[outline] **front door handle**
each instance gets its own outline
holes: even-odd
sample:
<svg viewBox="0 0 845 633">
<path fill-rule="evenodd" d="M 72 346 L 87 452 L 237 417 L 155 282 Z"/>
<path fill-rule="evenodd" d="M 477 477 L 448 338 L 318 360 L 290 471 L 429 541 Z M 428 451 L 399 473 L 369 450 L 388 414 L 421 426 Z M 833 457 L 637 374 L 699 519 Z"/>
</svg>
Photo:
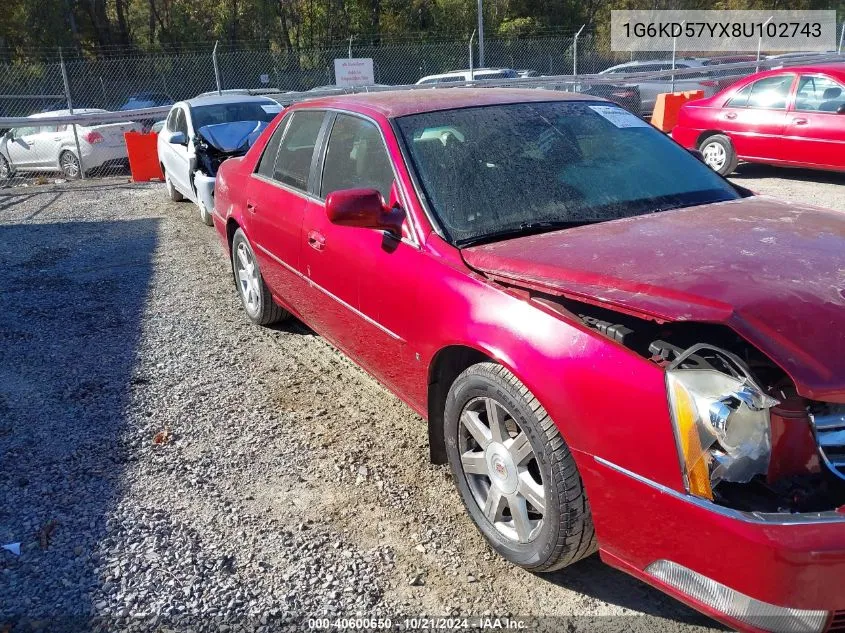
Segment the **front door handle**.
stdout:
<svg viewBox="0 0 845 633">
<path fill-rule="evenodd" d="M 724 116 L 725 120 L 726 119 L 732 120 L 737 118 L 737 114 L 734 112 L 727 112 Z"/>
<path fill-rule="evenodd" d="M 316 250 L 320 251 L 324 249 L 326 239 L 324 235 L 315 230 L 311 230 L 308 234 L 308 244 Z"/>
<path fill-rule="evenodd" d="M 792 122 L 797 125 L 804 125 L 808 123 L 808 119 L 800 117 L 796 118 L 793 118 Z"/>
</svg>

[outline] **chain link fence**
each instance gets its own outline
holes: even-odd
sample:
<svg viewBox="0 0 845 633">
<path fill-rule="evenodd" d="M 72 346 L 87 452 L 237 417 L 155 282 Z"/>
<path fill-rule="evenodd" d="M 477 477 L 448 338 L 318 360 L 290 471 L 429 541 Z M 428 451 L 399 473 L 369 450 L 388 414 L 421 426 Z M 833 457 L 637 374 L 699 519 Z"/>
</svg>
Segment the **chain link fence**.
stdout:
<svg viewBox="0 0 845 633">
<path fill-rule="evenodd" d="M 27 179 L 32 169 L 49 179 L 128 173 L 122 133 L 130 129 L 146 130 L 165 116 L 168 105 L 207 92 L 240 90 L 278 95 L 334 86 L 334 59 L 351 57 L 372 59 L 375 84 L 400 86 L 416 83 L 422 77 L 480 65 L 477 45 L 467 38 L 426 41 L 345 42 L 337 45 L 305 50 L 277 51 L 270 44 L 188 45 L 178 52 L 116 56 L 90 59 L 59 52 L 0 66 L 0 118 L 39 116 L 73 109 L 75 113 L 93 110 L 128 111 L 124 122 L 109 122 L 106 129 L 64 124 L 37 125 L 37 117 L 10 136 L 0 127 L 0 183 L 9 183 L 12 172 Z M 677 52 L 674 62 L 679 71 L 675 82 L 664 72 L 672 67 L 671 55 L 610 53 L 599 46 L 596 38 L 586 33 L 577 38 L 572 34 L 485 40 L 483 66 L 519 70 L 543 85 L 543 76 L 567 76 L 581 79 L 622 63 L 637 61 L 650 64 L 624 69 L 640 75 L 609 74 L 616 84 L 639 87 L 641 98 L 639 114 L 649 115 L 655 90 L 690 89 L 709 79 L 710 92 L 756 70 L 755 59 L 747 53 L 720 57 L 730 70 L 722 71 L 714 66 L 699 68 L 699 73 L 682 75 L 683 66 L 699 65 L 702 55 Z M 603 83 L 594 77 L 588 83 L 575 81 L 555 87 L 584 90 Z M 135 120 L 131 110 L 162 108 L 156 116 Z M 593 92 L 613 99 L 611 88 Z M 657 72 L 656 78 L 643 77 L 642 71 Z M 733 68 L 735 62 L 745 62 L 744 68 Z M 622 103 L 634 110 L 635 104 Z"/>
</svg>

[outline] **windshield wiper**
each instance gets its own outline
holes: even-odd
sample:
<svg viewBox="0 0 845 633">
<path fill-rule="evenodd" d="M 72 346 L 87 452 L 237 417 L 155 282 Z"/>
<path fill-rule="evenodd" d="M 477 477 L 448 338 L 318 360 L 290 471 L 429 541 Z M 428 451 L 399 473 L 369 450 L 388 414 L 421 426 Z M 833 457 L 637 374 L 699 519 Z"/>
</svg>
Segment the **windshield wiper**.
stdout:
<svg viewBox="0 0 845 633">
<path fill-rule="evenodd" d="M 536 221 L 524 222 L 516 226 L 491 233 L 469 238 L 456 240 L 456 245 L 461 247 L 470 246 L 512 237 L 532 235 L 564 228 L 572 228 L 604 221 L 601 219 L 584 219 L 578 220 Z"/>
</svg>

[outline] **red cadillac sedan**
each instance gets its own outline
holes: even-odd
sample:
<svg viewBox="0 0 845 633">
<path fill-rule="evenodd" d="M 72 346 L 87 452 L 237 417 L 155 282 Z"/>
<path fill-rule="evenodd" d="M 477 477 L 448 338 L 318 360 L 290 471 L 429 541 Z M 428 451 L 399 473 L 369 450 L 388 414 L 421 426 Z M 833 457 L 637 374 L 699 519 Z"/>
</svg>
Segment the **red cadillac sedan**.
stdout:
<svg viewBox="0 0 845 633">
<path fill-rule="evenodd" d="M 449 464 L 466 511 L 493 548 L 509 561 L 535 572 L 558 570 L 598 551 L 604 561 L 743 631 L 812 632 L 840 630 L 845 623 L 845 366 L 845 214 L 756 196 L 729 183 L 668 138 L 615 104 L 582 95 L 530 90 L 456 88 L 329 97 L 296 104 L 275 120 L 245 157 L 225 161 L 217 175 L 214 220 L 248 317 L 263 326 L 295 315 L 333 343 L 427 420 L 432 460 Z"/>
<path fill-rule="evenodd" d="M 755 162 L 776 165 L 845 171 L 845 64 L 828 64 L 770 70 L 747 77 L 711 97 L 687 103 L 681 108 L 677 125 L 672 131 L 672 137 L 684 147 L 700 150 L 706 163 L 723 175 L 733 172 L 739 161 Z"/>
</svg>

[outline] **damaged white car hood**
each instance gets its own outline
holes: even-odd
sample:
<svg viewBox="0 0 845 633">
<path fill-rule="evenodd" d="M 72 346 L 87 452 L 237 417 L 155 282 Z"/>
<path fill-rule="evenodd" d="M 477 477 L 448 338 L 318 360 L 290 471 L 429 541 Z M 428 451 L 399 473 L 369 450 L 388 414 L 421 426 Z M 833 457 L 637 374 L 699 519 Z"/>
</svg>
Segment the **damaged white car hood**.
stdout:
<svg viewBox="0 0 845 633">
<path fill-rule="evenodd" d="M 251 146 L 268 124 L 262 121 L 238 121 L 209 125 L 199 128 L 198 133 L 210 144 L 222 152 L 235 152 L 247 149 Z"/>
</svg>

